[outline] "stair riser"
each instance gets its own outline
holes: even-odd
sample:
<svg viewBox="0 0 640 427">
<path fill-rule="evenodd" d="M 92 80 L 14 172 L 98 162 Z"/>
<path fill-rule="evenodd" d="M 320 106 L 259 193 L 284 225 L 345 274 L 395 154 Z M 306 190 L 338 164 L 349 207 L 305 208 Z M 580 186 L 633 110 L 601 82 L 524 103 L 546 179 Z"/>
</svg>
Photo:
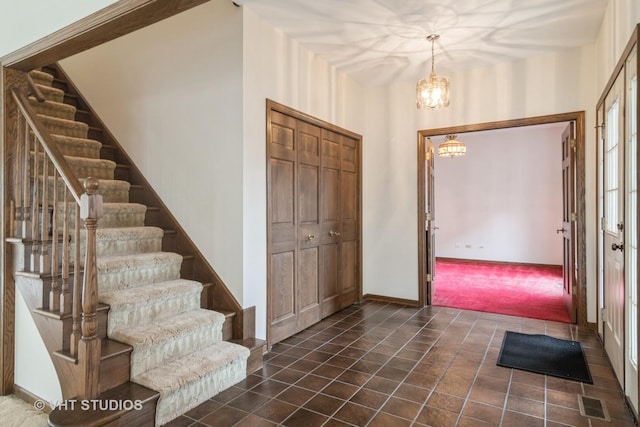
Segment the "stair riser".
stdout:
<svg viewBox="0 0 640 427">
<path fill-rule="evenodd" d="M 100 364 L 100 392 L 106 391 L 116 386 L 126 383 L 129 379 L 130 352 L 125 352 L 104 360 Z"/>
<path fill-rule="evenodd" d="M 72 106 L 66 104 L 60 103 L 56 103 L 49 101 L 42 102 L 38 102 L 35 98 L 30 98 L 31 105 L 37 114 L 45 115 L 62 119 L 67 120 L 75 120 L 76 109 Z"/>
<path fill-rule="evenodd" d="M 236 384 L 246 378 L 246 359 L 241 359 L 233 362 L 217 370 L 210 372 L 198 382 L 188 384 L 177 390 L 161 396 L 157 406 L 156 419 L 156 425 L 162 425 L 167 423 L 176 417 L 176 414 L 184 413 L 196 407 L 208 399 L 208 396 L 214 396 Z"/>
<path fill-rule="evenodd" d="M 196 289 L 191 292 L 171 295 L 171 297 L 166 299 L 150 300 L 143 305 L 129 305 L 117 306 L 111 305 L 108 334 L 112 334 L 121 329 L 134 326 L 144 325 L 182 313 L 200 308 L 198 301 L 200 290 Z"/>
<path fill-rule="evenodd" d="M 113 163 L 93 159 L 67 158 L 66 160 L 76 177 L 83 178 L 90 176 L 99 179 L 110 180 L 114 179 L 114 174 L 115 166 Z M 38 164 L 38 174 L 42 175 L 44 163 L 44 154 L 38 154 L 39 161 Z M 55 169 L 53 165 L 49 164 L 48 169 L 48 175 L 53 177 Z M 35 172 L 34 168 L 30 168 L 30 174 L 32 178 Z M 30 164 L 33 164 L 33 153 L 30 154 Z"/>
<path fill-rule="evenodd" d="M 52 137 L 63 155 L 68 156 L 80 157 L 96 159 L 100 158 L 101 144 L 96 141 L 80 139 L 73 139 L 54 135 Z"/>
<path fill-rule="evenodd" d="M 129 199 L 128 185 L 121 185 L 119 181 L 100 181 L 99 193 L 103 198 L 103 203 L 128 203 Z M 48 203 L 53 204 L 53 194 L 54 182 L 51 176 L 48 180 Z M 58 178 L 58 193 L 59 201 L 62 200 L 63 194 L 66 188 L 64 181 L 60 178 Z M 42 177 L 38 178 L 41 182 Z M 41 193 L 38 197 L 42 197 Z"/>
<path fill-rule="evenodd" d="M 155 252 L 161 251 L 161 238 L 152 238 L 129 236 L 126 238 L 115 240 L 111 238 L 103 239 L 98 235 L 96 239 L 96 254 L 98 257 L 109 256 L 134 255 Z M 86 238 L 83 236 L 87 233 L 81 232 L 81 239 L 80 252 L 83 260 L 86 252 Z M 71 254 L 75 252 L 75 242 L 70 245 Z"/>
<path fill-rule="evenodd" d="M 98 221 L 98 229 L 105 228 L 130 227 L 140 227 L 145 225 L 145 209 L 119 209 L 118 205 L 113 207 L 109 204 L 105 204 L 103 216 Z M 70 204 L 68 213 L 69 217 L 69 224 L 70 230 L 74 230 L 75 226 L 75 204 Z M 58 216 L 59 220 L 58 224 L 59 230 L 62 230 L 63 222 L 64 207 L 62 203 L 58 207 Z M 79 227 L 84 228 L 84 224 L 81 219 Z"/>
<path fill-rule="evenodd" d="M 42 72 L 35 70 L 36 71 L 31 71 L 29 74 L 32 79 L 34 83 L 45 86 L 50 86 L 52 85 L 53 77 L 52 75 L 44 72 Z"/>
<path fill-rule="evenodd" d="M 88 126 L 83 123 L 72 121 L 57 120 L 44 116 L 40 116 L 46 130 L 52 134 L 72 137 L 81 138 L 87 138 L 88 130 Z"/>
<path fill-rule="evenodd" d="M 119 289 L 126 289 L 128 288 L 156 282 L 160 282 L 179 279 L 180 275 L 180 266 L 181 262 L 164 262 L 152 265 L 143 265 L 130 268 L 125 266 L 107 271 L 102 268 L 100 259 L 98 262 L 98 282 L 101 293 L 112 292 Z"/>
<path fill-rule="evenodd" d="M 132 354 L 131 373 L 132 378 L 140 374 L 186 355 L 214 344 L 222 340 L 221 325 L 211 324 L 204 324 L 194 328 L 187 334 L 181 336 L 177 336 L 170 340 L 160 342 L 145 346 L 135 346 Z M 111 337 L 117 340 L 123 340 L 116 334 Z"/>
<path fill-rule="evenodd" d="M 38 87 L 45 98 L 50 101 L 55 102 L 62 103 L 64 99 L 64 92 L 58 89 L 48 86 L 38 85 Z"/>
</svg>

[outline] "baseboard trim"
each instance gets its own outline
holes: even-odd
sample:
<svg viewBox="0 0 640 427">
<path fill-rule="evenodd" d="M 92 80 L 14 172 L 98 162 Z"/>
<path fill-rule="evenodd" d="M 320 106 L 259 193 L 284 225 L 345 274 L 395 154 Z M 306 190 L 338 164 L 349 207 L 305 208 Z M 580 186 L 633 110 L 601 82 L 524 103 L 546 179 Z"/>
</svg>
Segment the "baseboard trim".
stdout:
<svg viewBox="0 0 640 427">
<path fill-rule="evenodd" d="M 464 263 L 482 263 L 491 264 L 506 265 L 521 266 L 544 267 L 557 267 L 562 268 L 562 265 L 551 264 L 529 263 L 521 262 L 499 261 L 491 260 L 469 259 L 454 258 L 444 257 L 436 257 L 437 261 L 453 262 Z"/>
<path fill-rule="evenodd" d="M 384 302 L 399 305 L 403 305 L 413 307 L 420 307 L 419 301 L 392 297 L 372 294 L 366 294 L 362 297 L 365 301 L 369 300 L 370 301 Z"/>
<path fill-rule="evenodd" d="M 18 385 L 14 384 L 13 387 L 13 394 L 30 404 L 34 404 L 38 401 L 47 401 L 41 398 Z M 39 410 L 48 414 L 51 412 L 51 405 L 45 404 L 43 408 L 38 407 Z"/>
</svg>

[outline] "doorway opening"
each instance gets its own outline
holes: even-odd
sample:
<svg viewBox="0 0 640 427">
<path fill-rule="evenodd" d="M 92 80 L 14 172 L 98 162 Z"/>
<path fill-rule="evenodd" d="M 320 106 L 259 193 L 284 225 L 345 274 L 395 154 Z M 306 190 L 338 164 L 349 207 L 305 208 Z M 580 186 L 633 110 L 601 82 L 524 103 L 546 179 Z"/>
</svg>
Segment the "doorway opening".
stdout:
<svg viewBox="0 0 640 427">
<path fill-rule="evenodd" d="M 555 286 L 563 284 L 559 290 L 571 322 L 586 324 L 586 273 L 584 269 L 586 255 L 585 244 L 584 157 L 584 112 L 571 113 L 418 131 L 418 190 L 419 298 L 421 305 L 433 305 L 438 278 L 436 255 L 451 260 L 487 260 L 498 265 L 502 262 L 508 265 L 537 263 L 543 269 L 555 264 L 562 264 L 563 277 L 556 277 Z M 548 128 L 558 136 L 563 128 L 571 129 L 561 137 L 555 137 L 555 163 L 537 164 L 516 173 L 529 174 L 536 173 L 540 180 L 555 174 L 554 190 L 560 199 L 549 209 L 535 205 L 527 205 L 526 196 L 517 196 L 520 177 L 516 176 L 491 183 L 497 177 L 486 170 L 470 168 L 464 169 L 465 158 L 435 160 L 435 148 L 432 141 L 439 142 L 445 135 L 457 134 L 459 140 L 471 142 L 477 135 L 496 134 L 500 132 L 483 132 L 525 127 L 529 130 Z M 464 241 L 465 237 L 473 236 L 473 221 L 479 219 L 482 209 L 488 212 L 499 203 L 500 193 L 512 192 L 521 205 L 514 211 L 508 207 L 491 219 L 492 224 L 483 224 L 485 236 L 476 241 Z M 436 209 L 435 183 L 443 180 L 480 183 L 495 190 L 492 195 L 458 194 L 454 191 L 438 199 L 440 203 Z M 509 150 L 517 149 L 515 141 L 511 145 L 504 141 L 503 152 L 497 153 L 494 146 L 482 152 L 484 169 L 493 167 L 491 161 L 510 158 Z M 526 248 L 529 254 L 523 258 L 509 239 L 518 233 L 531 241 L 532 247 Z M 527 227 L 511 223 L 517 213 L 517 209 L 531 210 Z M 546 230 L 547 241 L 534 242 L 540 235 L 542 222 L 553 230 Z M 439 233 L 447 234 L 447 248 L 439 246 L 435 237 Z M 435 171 L 442 162 L 459 162 L 450 170 Z M 552 243 L 555 237 L 558 254 L 543 253 Z M 464 213 L 461 217 L 446 211 L 456 209 Z M 475 154 L 473 145 L 467 147 L 467 156 Z M 543 219 L 543 215 L 552 215 L 556 212 L 556 220 Z M 568 169 L 559 167 L 565 158 Z M 537 262 L 526 261 L 527 256 Z M 531 258 L 531 252 L 540 252 Z M 530 160 L 535 163 L 534 156 L 530 155 Z M 440 190 L 448 186 L 437 185 Z M 483 242 L 487 238 L 494 241 Z"/>
</svg>

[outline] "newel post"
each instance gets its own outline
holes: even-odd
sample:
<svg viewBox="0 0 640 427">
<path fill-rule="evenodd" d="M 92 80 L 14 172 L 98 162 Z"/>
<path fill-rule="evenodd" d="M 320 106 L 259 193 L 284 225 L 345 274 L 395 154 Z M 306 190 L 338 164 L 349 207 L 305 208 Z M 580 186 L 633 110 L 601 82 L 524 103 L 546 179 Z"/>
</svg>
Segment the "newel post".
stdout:
<svg viewBox="0 0 640 427">
<path fill-rule="evenodd" d="M 81 399 L 91 399 L 97 397 L 99 390 L 99 374 L 101 342 L 97 334 L 98 321 L 97 316 L 98 293 L 96 257 L 96 232 L 98 219 L 102 216 L 103 211 L 102 196 L 97 194 L 99 183 L 97 179 L 90 177 L 84 181 L 85 194 L 81 195 L 80 216 L 84 220 L 86 232 L 86 248 L 84 268 L 84 279 L 82 289 L 82 314 L 81 329 L 82 335 L 78 347 L 78 362 L 81 367 L 81 375 L 83 383 L 79 391 Z"/>
</svg>

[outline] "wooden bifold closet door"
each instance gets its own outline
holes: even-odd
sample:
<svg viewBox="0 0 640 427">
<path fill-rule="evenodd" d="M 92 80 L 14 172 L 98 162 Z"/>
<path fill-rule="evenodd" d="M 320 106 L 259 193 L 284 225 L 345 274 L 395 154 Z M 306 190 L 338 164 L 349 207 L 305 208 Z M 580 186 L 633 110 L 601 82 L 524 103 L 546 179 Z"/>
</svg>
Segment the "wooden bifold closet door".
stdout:
<svg viewBox="0 0 640 427">
<path fill-rule="evenodd" d="M 360 224 L 360 137 L 356 135 L 268 100 L 267 109 L 267 174 L 268 302 L 268 341 L 271 345 L 298 332 L 360 299 L 361 265 Z"/>
</svg>

